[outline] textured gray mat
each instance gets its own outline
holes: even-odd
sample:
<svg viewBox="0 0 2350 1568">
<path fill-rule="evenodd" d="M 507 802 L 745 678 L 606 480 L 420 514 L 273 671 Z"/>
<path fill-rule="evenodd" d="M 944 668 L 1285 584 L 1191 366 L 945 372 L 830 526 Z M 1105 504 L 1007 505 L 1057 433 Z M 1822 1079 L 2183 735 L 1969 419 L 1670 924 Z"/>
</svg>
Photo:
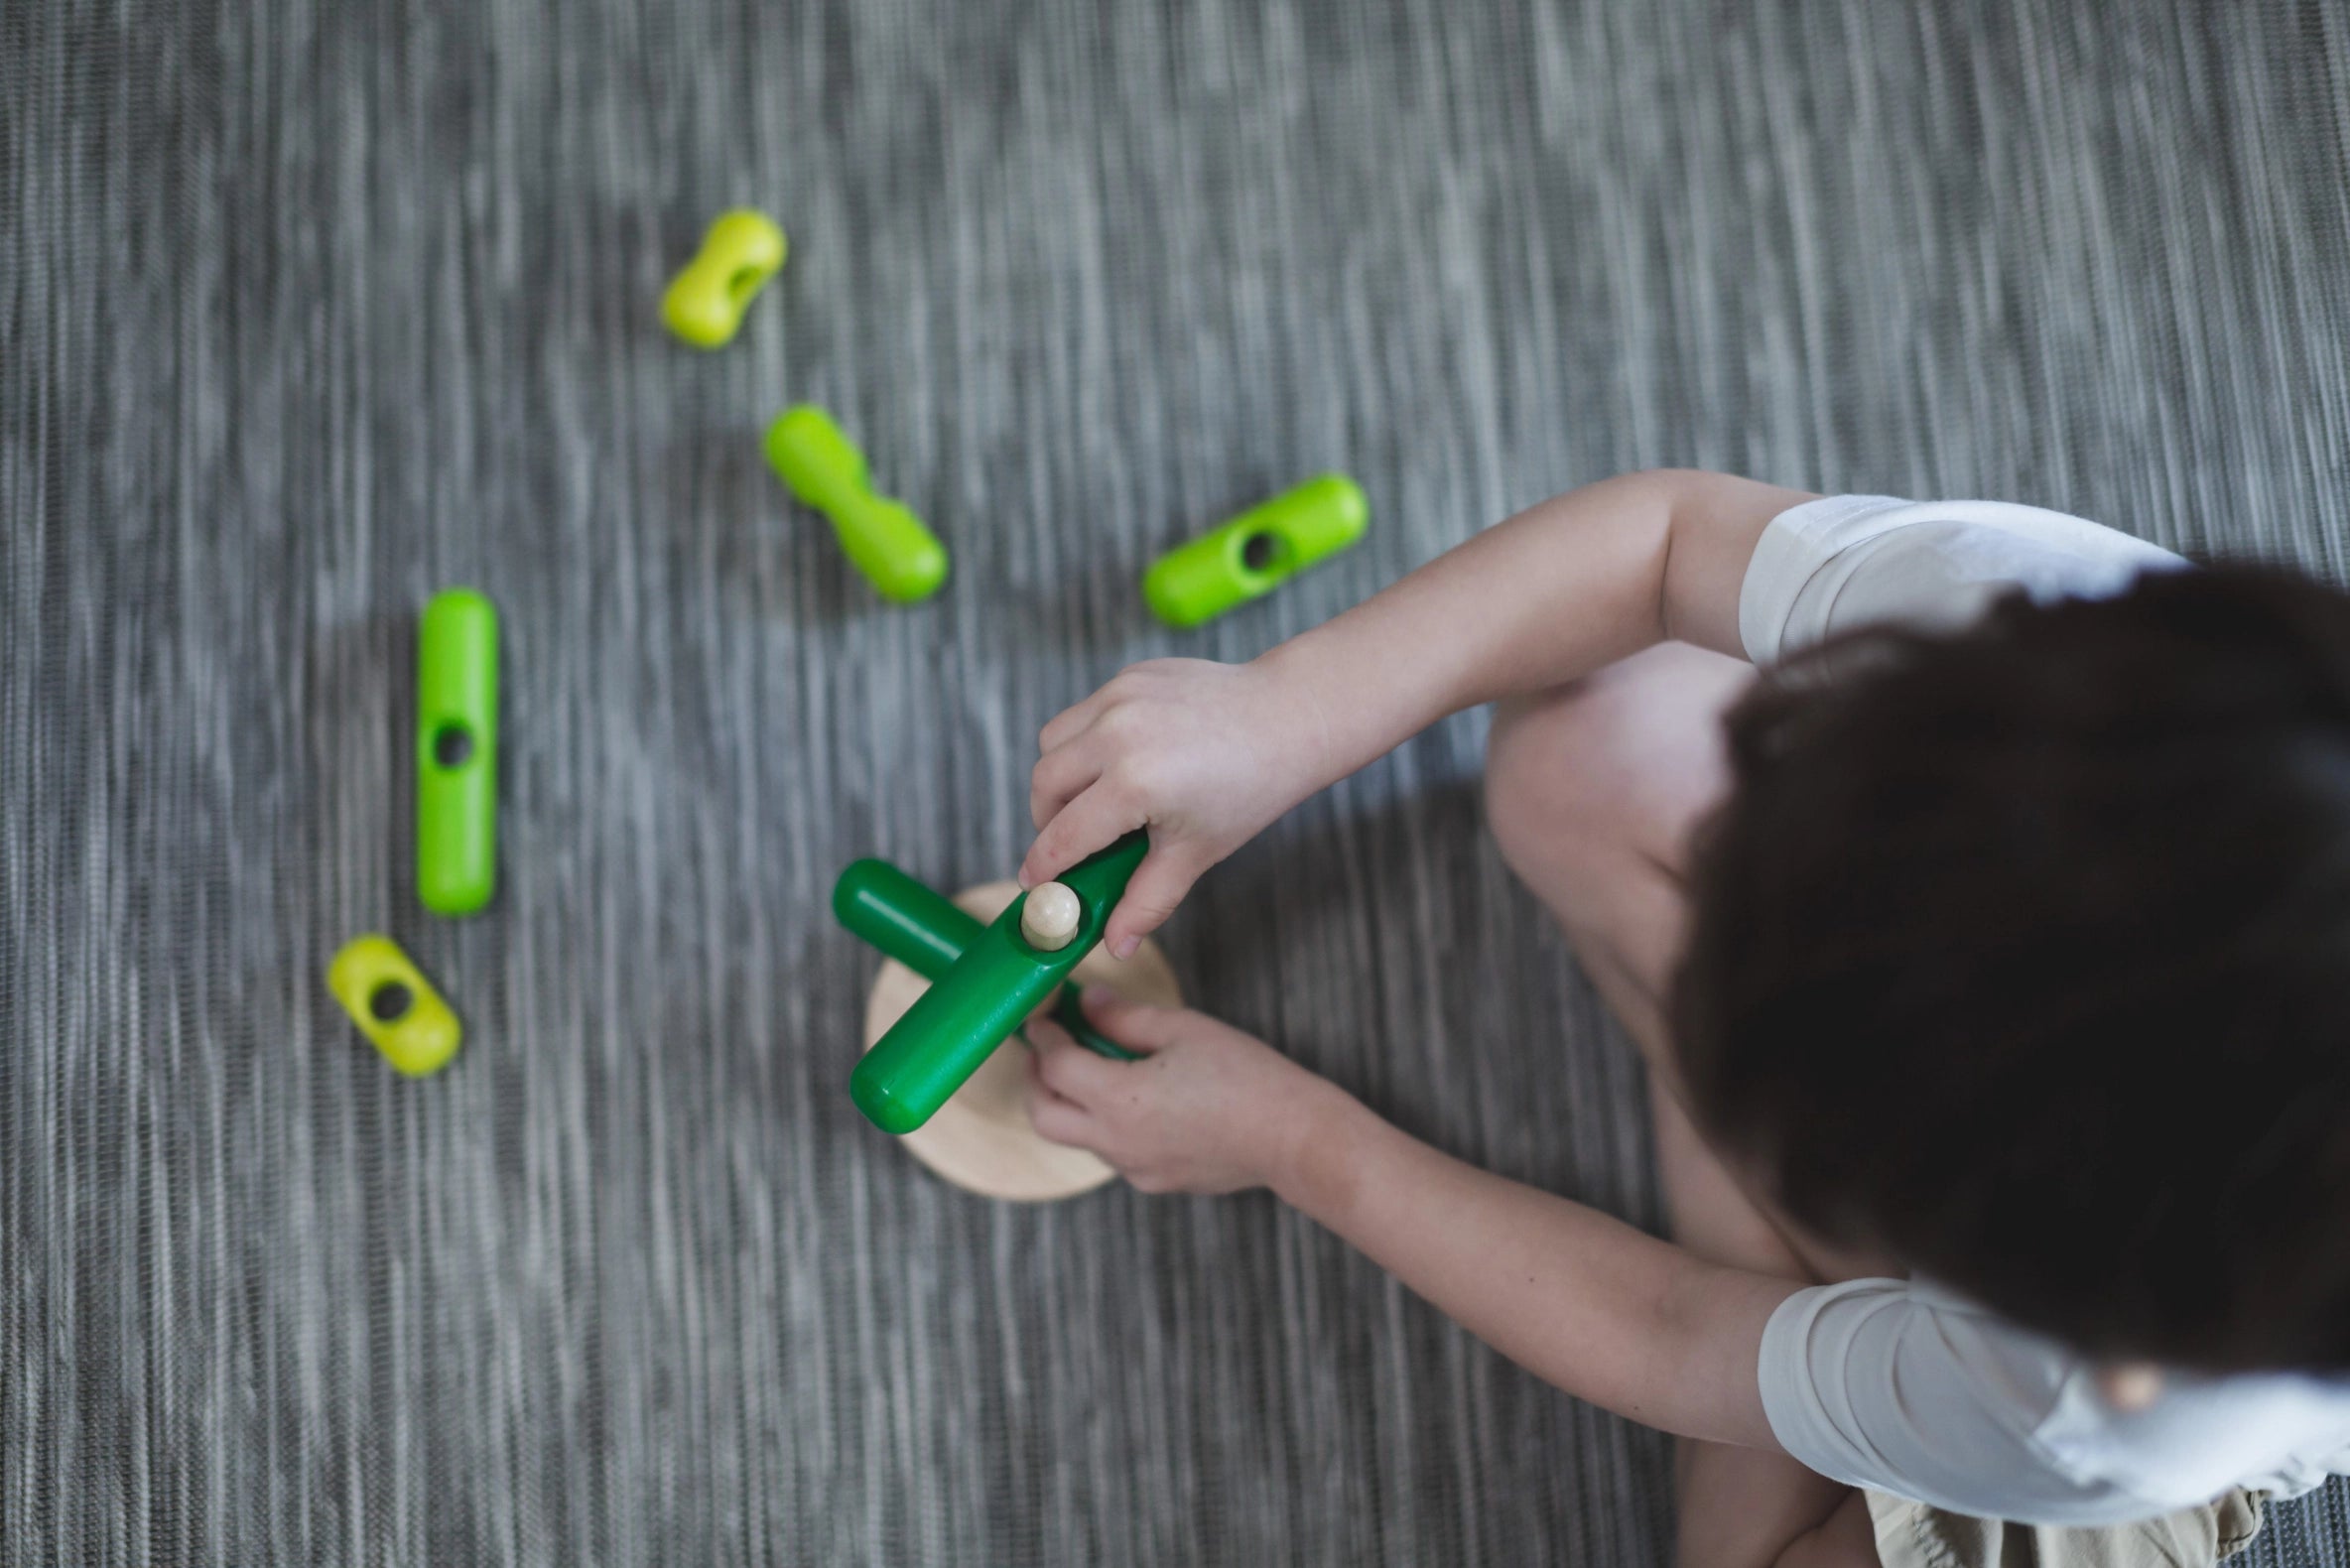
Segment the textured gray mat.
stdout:
<svg viewBox="0 0 2350 1568">
<path fill-rule="evenodd" d="M 936 3 L 663 5 L 617 0 L 324 8 L 7 6 L 0 21 L 0 1555 L 12 1563 L 1642 1563 L 1668 1549 L 1666 1445 L 1544 1390 L 1274 1204 L 1099 1196 L 1038 1213 L 945 1191 L 859 1120 L 842 1092 L 871 962 L 822 912 L 837 868 L 875 850 L 948 887 L 1004 874 L 1025 845 L 1024 771 L 1038 723 L 1127 660 L 1172 650 L 1244 658 L 1534 498 L 1635 464 L 1705 463 L 1816 486 L 2002 495 L 2089 511 L 2175 546 L 2345 567 L 2347 22 L 2339 8 L 2137 6 L 2117 33 L 2074 4 L 1877 6 Z M 1471 716 L 1313 802 L 1206 883 L 1169 943 L 1192 991 L 1464 1156 L 1651 1220 L 1639 1080 L 1592 996 L 1479 833 Z M 502 890 L 488 914 L 455 925 L 420 913 L 406 871 L 410 629 L 429 591 L 462 580 L 499 599 L 506 630 Z M 1149 555 L 1250 499 L 1324 466 L 1358 474 L 1376 514 L 1361 550 L 1194 637 L 1154 630 L 1133 586 Z M 761 467 L 756 433 L 793 398 L 829 404 L 956 554 L 952 587 L 927 607 L 881 608 Z M 465 1054 L 440 1079 L 397 1083 L 333 1011 L 319 975 L 342 939 L 380 926 L 410 947 L 465 1016 Z M 741 200 L 778 213 L 795 254 L 733 348 L 698 355 L 653 325 L 656 295 L 716 208 Z M 2281 1516 L 2261 1562 L 2350 1562 L 2341 1489 Z"/>
</svg>

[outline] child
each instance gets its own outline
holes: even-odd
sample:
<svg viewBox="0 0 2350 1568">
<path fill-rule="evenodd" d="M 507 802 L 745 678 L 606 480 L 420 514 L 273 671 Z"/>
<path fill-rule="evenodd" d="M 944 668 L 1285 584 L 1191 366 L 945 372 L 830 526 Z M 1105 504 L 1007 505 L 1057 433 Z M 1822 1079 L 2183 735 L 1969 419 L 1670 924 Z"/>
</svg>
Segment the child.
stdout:
<svg viewBox="0 0 2350 1568">
<path fill-rule="evenodd" d="M 1736 477 L 1664 471 L 1600 482 L 1520 514 L 1247 666 L 1170 659 L 1133 667 L 1044 726 L 1023 883 L 1035 884 L 1139 825 L 1153 846 L 1107 930 L 1121 955 L 1170 914 L 1198 876 L 1290 806 L 1454 711 L 1495 701 L 1486 793 L 1502 854 L 1559 921 L 1645 1057 L 1673 1245 L 1582 1206 L 1480 1172 L 1415 1141 L 1257 1041 L 1197 1013 L 1101 1001 L 1100 1025 L 1146 1056 L 1113 1064 L 1040 1028 L 1031 1112 L 1043 1135 L 1095 1150 L 1145 1192 L 1274 1189 L 1506 1355 L 1566 1391 L 1681 1435 L 1680 1560 L 1699 1565 L 2213 1562 L 2251 1538 L 2265 1498 L 2304 1492 L 2350 1463 L 2350 599 L 2285 575 L 2191 570 L 2165 551 L 2079 519 L 2017 505 L 1815 497 Z"/>
</svg>

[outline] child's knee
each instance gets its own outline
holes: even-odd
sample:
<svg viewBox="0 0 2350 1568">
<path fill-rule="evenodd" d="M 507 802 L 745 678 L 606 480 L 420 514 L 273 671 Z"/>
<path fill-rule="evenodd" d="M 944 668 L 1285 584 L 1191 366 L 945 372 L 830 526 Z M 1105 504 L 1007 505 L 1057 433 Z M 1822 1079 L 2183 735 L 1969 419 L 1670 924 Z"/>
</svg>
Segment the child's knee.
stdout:
<svg viewBox="0 0 2350 1568">
<path fill-rule="evenodd" d="M 1584 877 L 1596 868 L 1632 859 L 1679 868 L 1692 824 L 1719 801 L 1729 782 L 1721 741 L 1722 713 L 1751 684 L 1752 670 L 1734 660 L 1678 644 L 1664 644 L 1620 662 L 1582 681 L 1499 704 L 1488 744 L 1486 791 L 1489 823 L 1511 869 L 1555 904 L 1560 876 Z"/>
<path fill-rule="evenodd" d="M 1882 1559 L 1877 1547 L 1875 1531 L 1865 1494 L 1855 1491 L 1819 1525 L 1788 1544 L 1776 1558 L 1772 1568 L 1880 1568 Z"/>
<path fill-rule="evenodd" d="M 1498 703 L 1488 742 L 1484 791 L 1488 823 L 1506 864 L 1548 901 L 1560 876 L 1578 867 L 1596 849 L 1625 844 L 1629 802 L 1619 774 L 1601 761 L 1612 747 L 1616 706 L 1605 690 L 1582 684 Z"/>
</svg>

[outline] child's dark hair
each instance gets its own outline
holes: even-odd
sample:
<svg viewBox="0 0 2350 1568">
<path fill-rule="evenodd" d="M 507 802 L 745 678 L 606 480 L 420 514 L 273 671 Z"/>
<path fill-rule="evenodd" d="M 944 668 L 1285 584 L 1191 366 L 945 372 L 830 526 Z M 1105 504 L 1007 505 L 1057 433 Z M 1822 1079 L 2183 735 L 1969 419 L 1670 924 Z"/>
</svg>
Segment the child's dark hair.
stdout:
<svg viewBox="0 0 2350 1568">
<path fill-rule="evenodd" d="M 1767 677 L 1728 719 L 1736 793 L 1704 833 L 1694 873 L 1692 933 L 1673 998 L 1678 1048 L 1700 1122 L 1766 1179 L 1790 1216 L 1830 1238 L 1887 1249 L 1918 1270 L 2087 1354 L 2203 1369 L 2350 1369 L 2350 595 L 2279 571 L 2224 568 L 2148 576 L 2120 598 L 2036 606 L 2015 594 L 1955 637 L 1874 631 L 1824 647 Z"/>
</svg>

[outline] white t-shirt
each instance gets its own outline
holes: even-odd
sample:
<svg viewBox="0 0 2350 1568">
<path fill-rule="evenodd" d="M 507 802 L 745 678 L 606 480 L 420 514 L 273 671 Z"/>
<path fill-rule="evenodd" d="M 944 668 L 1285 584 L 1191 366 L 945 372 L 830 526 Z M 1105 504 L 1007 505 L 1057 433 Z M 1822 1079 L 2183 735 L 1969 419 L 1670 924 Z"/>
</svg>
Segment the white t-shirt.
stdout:
<svg viewBox="0 0 2350 1568">
<path fill-rule="evenodd" d="M 2206 1378 L 2173 1373 L 2151 1408 L 2126 1415 L 2105 1404 L 2084 1359 L 1927 1281 L 1868 1279 L 1797 1291 L 1772 1314 L 1758 1359 L 1761 1395 L 1773 1432 L 1791 1455 L 1823 1475 L 1972 1515 L 2050 1524 L 2118 1523 L 2200 1503 L 2235 1486 L 2295 1496 L 2350 1468 L 2350 1380 L 2276 1373 Z M 1890 621 L 1930 628 L 1963 626 L 2006 590 L 2022 585 L 2035 600 L 2117 593 L 2143 571 L 2179 569 L 2185 562 L 2160 548 L 2078 518 L 2024 506 L 1979 501 L 1916 503 L 1882 497 L 1832 497 L 1797 506 L 1772 521 L 1760 539 L 1741 589 L 1740 632 L 1751 658 L 1765 665 L 1844 629 Z"/>
</svg>

